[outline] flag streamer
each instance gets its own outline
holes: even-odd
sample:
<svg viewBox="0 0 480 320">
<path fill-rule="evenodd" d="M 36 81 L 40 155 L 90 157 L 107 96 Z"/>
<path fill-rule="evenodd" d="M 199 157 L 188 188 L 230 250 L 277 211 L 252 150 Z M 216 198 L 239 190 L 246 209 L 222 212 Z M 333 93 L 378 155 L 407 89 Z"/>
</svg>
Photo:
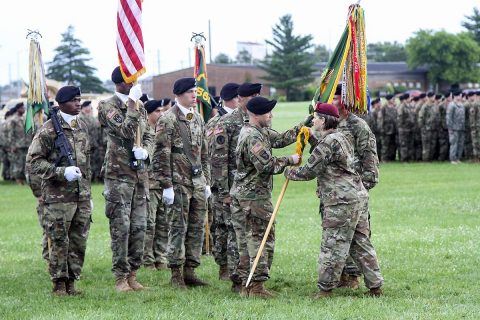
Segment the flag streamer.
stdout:
<svg viewBox="0 0 480 320">
<path fill-rule="evenodd" d="M 199 113 L 201 114 L 205 122 L 207 122 L 211 116 L 212 108 L 211 98 L 209 93 L 207 81 L 207 71 L 205 59 L 205 53 L 204 46 L 202 42 L 204 38 L 202 34 L 194 34 L 194 37 L 191 38 L 195 40 L 195 55 L 194 78 L 196 79 L 197 93 L 197 105 Z"/>
</svg>

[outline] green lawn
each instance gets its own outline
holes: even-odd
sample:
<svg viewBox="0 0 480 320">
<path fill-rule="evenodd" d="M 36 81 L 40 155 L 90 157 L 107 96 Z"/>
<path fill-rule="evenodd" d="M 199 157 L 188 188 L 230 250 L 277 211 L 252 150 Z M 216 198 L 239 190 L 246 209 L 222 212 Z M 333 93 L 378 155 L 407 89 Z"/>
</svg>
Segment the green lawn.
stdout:
<svg viewBox="0 0 480 320">
<path fill-rule="evenodd" d="M 210 282 L 212 286 L 180 292 L 169 288 L 169 272 L 140 270 L 138 279 L 150 288 L 140 293 L 116 293 L 113 289 L 114 279 L 111 273 L 111 254 L 107 220 L 103 211 L 102 185 L 93 185 L 95 207 L 83 275 L 78 287 L 85 292 L 81 297 L 54 298 L 50 295 L 51 287 L 46 264 L 41 257 L 41 232 L 36 216 L 35 201 L 28 187 L 23 187 L 0 182 L 0 319 L 268 319 L 480 319 L 480 313 L 480 191 L 480 166 L 476 164 L 464 164 L 453 166 L 448 163 L 381 164 L 379 185 L 371 192 L 372 239 L 377 251 L 385 281 L 385 296 L 378 299 L 363 298 L 364 287 L 357 290 L 337 290 L 333 298 L 315 302 L 309 297 L 316 292 L 317 263 L 321 233 L 318 200 L 315 196 L 315 183 L 290 182 L 278 216 L 276 250 L 270 281 L 265 285 L 276 293 L 276 298 L 269 301 L 243 299 L 229 291 L 229 283 L 217 280 L 217 268 L 212 257 L 203 257 L 202 264 L 198 270 L 199 275 Z M 283 130 L 304 117 L 305 103 L 279 105 L 275 110 L 274 127 Z M 273 202 L 284 180 L 283 176 L 276 176 Z M 292 153 L 293 147 L 281 152 Z"/>
</svg>

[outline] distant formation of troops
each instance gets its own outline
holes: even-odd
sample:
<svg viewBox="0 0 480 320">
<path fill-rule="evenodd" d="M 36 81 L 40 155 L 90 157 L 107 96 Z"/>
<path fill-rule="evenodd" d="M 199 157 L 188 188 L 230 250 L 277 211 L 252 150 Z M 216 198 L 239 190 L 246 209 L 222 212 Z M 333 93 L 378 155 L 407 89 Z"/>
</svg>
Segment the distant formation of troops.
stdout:
<svg viewBox="0 0 480 320">
<path fill-rule="evenodd" d="M 458 91 L 450 91 L 443 95 L 430 92 L 412 96 L 407 93 L 402 93 L 395 96 L 390 94 L 383 99 L 375 99 L 371 101 L 371 111 L 368 115 L 362 116 L 369 125 L 376 137 L 379 157 L 381 161 L 441 161 L 450 160 L 452 164 L 458 164 L 462 159 L 476 162 L 480 161 L 480 91 L 472 91 L 465 93 Z"/>
<path fill-rule="evenodd" d="M 379 161 L 394 161 L 397 157 L 402 161 L 449 160 L 456 164 L 462 159 L 480 160 L 480 92 L 453 92 L 444 96 L 428 93 L 412 97 L 407 94 L 387 95 L 384 104 L 378 99 L 371 101 L 371 113 L 361 117 L 350 113 L 341 101 L 340 86 L 336 90 L 332 104 L 316 103 L 314 114 L 283 133 L 271 129 L 272 111 L 277 102 L 260 96 L 262 86 L 258 83 L 228 83 L 223 86 L 213 117 L 206 124 L 197 110 L 197 92 L 195 78 L 179 78 L 173 85 L 174 99 L 151 100 L 143 93 L 139 84 L 126 83 L 118 66 L 111 74 L 116 89 L 113 96 L 98 103 L 98 118 L 93 116 L 91 101 L 81 102 L 80 88 L 66 85 L 58 91 L 52 117 L 41 126 L 37 115 L 35 136 L 23 134 L 25 106 L 21 103 L 11 109 L 0 126 L 4 179 L 29 184 L 38 202 L 37 213 L 43 232 L 42 255 L 48 262 L 55 296 L 80 294 L 74 283 L 80 278 L 90 226 L 92 209 L 91 180 L 104 183 L 105 213 L 109 221 L 115 290 L 119 292 L 144 290 L 137 278 L 137 270 L 142 267 L 153 270 L 171 269 L 171 287 L 180 289 L 209 285 L 195 273 L 205 246 L 205 232 L 210 232 L 214 258 L 219 267 L 218 279 L 232 282 L 231 290 L 243 297 L 273 298 L 273 294 L 265 288 L 273 261 L 276 228 L 271 230 L 249 286 L 247 279 L 272 213 L 272 175 L 284 173 L 288 179 L 300 181 L 317 179 L 322 225 L 322 237 L 317 298 L 329 297 L 335 287 L 359 288 L 359 277 L 363 275 L 370 296 L 382 296 L 383 279 L 371 238 L 368 193 L 378 182 Z M 281 157 L 272 156 L 272 148 L 282 148 L 294 143 L 302 126 L 309 126 L 311 154 L 303 167 L 288 168 L 300 162 L 298 154 Z M 63 139 L 63 150 L 58 146 L 60 134 Z"/>
</svg>

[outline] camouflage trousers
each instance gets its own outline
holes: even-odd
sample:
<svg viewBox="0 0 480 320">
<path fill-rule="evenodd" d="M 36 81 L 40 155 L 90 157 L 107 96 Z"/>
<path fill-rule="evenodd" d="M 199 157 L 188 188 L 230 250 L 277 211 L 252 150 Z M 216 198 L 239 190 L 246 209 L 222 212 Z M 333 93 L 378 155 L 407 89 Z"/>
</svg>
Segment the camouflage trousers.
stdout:
<svg viewBox="0 0 480 320">
<path fill-rule="evenodd" d="M 449 137 L 448 130 L 441 129 L 438 133 L 438 160 L 441 161 L 447 160 L 449 156 Z"/>
<path fill-rule="evenodd" d="M 245 200 L 239 200 L 234 197 L 232 199 L 232 220 L 236 235 L 239 258 L 237 270 L 239 278 L 242 282 L 246 282 L 255 258 L 265 233 L 270 218 L 273 212 L 273 207 L 270 199 L 258 200 L 251 201 Z M 273 225 L 265 243 L 265 247 L 259 260 L 255 271 L 252 277 L 252 281 L 265 281 L 269 279 L 269 272 L 273 261 L 275 238 L 275 225 Z"/>
<path fill-rule="evenodd" d="M 480 128 L 471 128 L 472 149 L 473 154 L 473 158 L 477 160 L 480 160 Z"/>
<path fill-rule="evenodd" d="M 202 255 L 205 254 L 209 254 L 213 253 L 213 251 L 215 240 L 214 235 L 216 227 L 215 219 L 214 214 L 215 216 L 215 209 L 213 203 L 212 197 L 207 198 L 207 218 L 205 228 L 205 232 L 204 241 L 202 247 Z M 207 241 L 207 229 L 208 231 L 208 242 Z"/>
<path fill-rule="evenodd" d="M 415 160 L 415 155 L 414 142 L 413 135 L 412 131 L 408 130 L 400 130 L 399 128 L 399 135 L 398 133 L 399 143 L 399 155 L 400 161 L 411 161 Z"/>
<path fill-rule="evenodd" d="M 11 165 L 9 161 L 8 152 L 3 147 L 0 153 L 0 159 L 2 167 L 2 172 L 1 172 L 3 180 L 9 180 L 12 178 L 11 169 Z"/>
<path fill-rule="evenodd" d="M 44 204 L 42 199 L 41 186 L 41 178 L 37 175 L 30 175 L 26 169 L 26 180 L 31 189 L 33 194 L 37 199 L 38 203 L 36 209 L 39 223 L 42 229 L 42 257 L 47 260 L 49 259 L 48 244 L 48 240 L 47 235 L 45 230 L 44 211 Z"/>
<path fill-rule="evenodd" d="M 416 128 L 414 131 L 413 138 L 414 138 L 414 142 L 415 158 L 412 160 L 421 161 L 422 159 L 422 139 L 420 130 Z"/>
<path fill-rule="evenodd" d="M 26 148 L 20 148 L 22 149 L 17 149 L 15 153 L 9 153 L 8 158 L 9 156 L 9 160 L 11 167 L 11 174 L 13 179 L 17 179 L 24 180 L 25 178 L 25 165 L 26 157 L 28 149 Z"/>
<path fill-rule="evenodd" d="M 44 217 L 46 233 L 51 242 L 51 251 L 49 259 L 49 272 L 52 280 L 63 278 L 79 279 L 84 262 L 87 240 L 89 232 L 91 219 L 91 210 L 90 201 L 81 201 L 79 202 L 55 203 L 49 203 L 44 205 Z"/>
<path fill-rule="evenodd" d="M 381 140 L 381 145 L 382 149 L 381 154 L 382 161 L 391 161 L 395 160 L 396 156 L 397 147 L 396 136 L 395 134 L 383 134 Z"/>
<path fill-rule="evenodd" d="M 470 126 L 465 125 L 464 140 L 464 145 L 463 158 L 466 159 L 471 159 L 473 156 L 473 145 L 472 141 L 471 132 Z"/>
<path fill-rule="evenodd" d="M 449 130 L 449 143 L 450 147 L 449 152 L 449 160 L 452 161 L 458 161 L 462 157 L 464 146 L 464 131 L 456 130 Z"/>
<path fill-rule="evenodd" d="M 213 197 L 215 218 L 214 247 L 213 253 L 215 260 L 218 265 L 227 265 L 231 277 L 234 282 L 238 280 L 237 266 L 238 264 L 238 253 L 235 232 L 232 222 L 232 217 L 230 204 L 225 203 L 225 197 L 221 197 L 215 193 Z"/>
<path fill-rule="evenodd" d="M 163 189 L 150 189 L 150 202 L 148 203 L 147 218 L 147 223 L 145 235 L 145 240 L 143 262 L 144 265 L 152 265 L 160 263 L 167 264 L 167 259 L 168 229 L 167 212 L 162 197 L 163 193 Z"/>
<path fill-rule="evenodd" d="M 204 229 L 206 217 L 206 210 L 207 206 L 204 191 L 200 186 L 196 188 L 179 185 L 174 185 L 174 202 L 168 210 L 169 233 L 167 253 L 168 265 L 170 268 L 184 266 L 195 268 L 199 266 L 204 236 Z"/>
<path fill-rule="evenodd" d="M 368 211 L 364 210 L 365 200 L 361 200 L 360 202 L 351 204 L 340 204 L 323 207 L 322 232 L 322 237 L 321 248 L 319 258 L 319 277 L 317 285 L 319 289 L 326 291 L 331 290 L 337 287 L 348 256 L 349 254 L 359 267 L 364 276 L 364 280 L 367 288 L 377 288 L 383 285 L 383 280 L 378 263 L 375 250 L 370 241 L 370 231 L 368 217 Z"/>
<path fill-rule="evenodd" d="M 437 136 L 437 131 L 433 130 L 422 130 L 422 160 L 425 161 L 430 161 L 434 160 L 435 150 L 436 150 Z"/>
<path fill-rule="evenodd" d="M 142 263 L 146 222 L 147 203 L 148 191 L 148 182 L 139 182 L 135 184 L 109 179 L 105 179 L 103 196 L 104 195 L 106 202 L 105 212 L 110 224 L 111 247 L 112 251 L 112 271 L 116 278 L 127 277 L 130 273 L 139 269 Z"/>
</svg>

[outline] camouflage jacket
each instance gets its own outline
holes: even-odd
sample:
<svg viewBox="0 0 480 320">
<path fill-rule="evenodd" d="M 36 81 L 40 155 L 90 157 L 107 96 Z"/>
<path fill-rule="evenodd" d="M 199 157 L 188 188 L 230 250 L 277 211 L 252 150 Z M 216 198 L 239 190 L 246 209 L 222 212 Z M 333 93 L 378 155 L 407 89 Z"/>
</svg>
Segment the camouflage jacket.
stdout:
<svg viewBox="0 0 480 320">
<path fill-rule="evenodd" d="M 463 104 L 452 101 L 448 106 L 447 109 L 446 119 L 447 123 L 448 130 L 464 131 L 465 129 L 465 109 Z"/>
<path fill-rule="evenodd" d="M 474 102 L 473 102 L 469 112 L 470 112 L 469 119 L 471 129 L 476 129 L 480 128 L 480 101 L 476 101 Z"/>
<path fill-rule="evenodd" d="M 148 180 L 147 166 L 151 159 L 153 152 L 153 147 L 154 133 L 148 124 L 146 112 L 142 105 L 138 110 L 132 111 L 115 95 L 108 99 L 100 101 L 99 106 L 99 120 L 107 137 L 107 149 L 105 155 L 102 171 L 105 178 L 131 183 Z M 141 170 L 134 170 L 130 168 L 130 163 L 134 156 L 132 151 L 138 127 L 140 127 L 141 144 L 148 152 L 149 156 L 145 162 L 145 168 Z"/>
<path fill-rule="evenodd" d="M 79 129 L 72 130 L 70 126 L 59 115 L 59 119 L 65 135 L 69 142 L 73 150 L 73 159 L 76 166 L 80 169 L 82 176 L 80 180 L 69 182 L 64 178 L 65 168 L 70 165 L 64 157 L 57 167 L 55 164 L 58 157 L 58 151 L 55 146 L 56 133 L 51 120 L 47 121 L 38 132 L 35 136 L 30 147 L 27 157 L 30 161 L 30 170 L 32 175 L 39 175 L 42 179 L 42 195 L 45 203 L 69 202 L 84 201 L 91 199 L 91 191 L 90 178 L 91 174 L 90 165 L 90 149 L 87 125 L 83 121 L 78 121 Z"/>
<path fill-rule="evenodd" d="M 272 146 L 276 144 L 277 148 L 282 142 L 286 146 L 288 142 L 293 143 L 294 139 L 290 140 L 280 138 L 281 135 L 268 128 L 259 128 L 246 123 L 241 129 L 236 150 L 237 160 L 237 170 L 231 191 L 231 195 L 240 200 L 255 200 L 270 199 L 273 186 L 273 175 L 282 173 L 286 166 L 294 163 L 292 157 L 276 157 L 272 156 Z"/>
<path fill-rule="evenodd" d="M 340 121 L 338 128 L 339 132 L 343 133 L 349 142 L 353 146 L 354 152 L 354 167 L 357 173 L 359 174 L 366 189 L 371 189 L 379 182 L 379 162 L 377 153 L 376 140 L 374 135 L 368 126 L 366 122 L 354 114 L 350 113 L 347 118 Z"/>
<path fill-rule="evenodd" d="M 17 113 L 11 117 L 11 120 L 7 122 L 6 132 L 7 134 L 6 140 L 6 144 L 8 148 L 15 149 L 28 149 L 32 140 L 32 136 L 30 133 L 25 135 L 24 128 L 25 117 L 20 117 Z"/>
<path fill-rule="evenodd" d="M 98 148 L 100 131 L 100 124 L 98 120 L 98 119 L 91 115 L 87 115 L 82 113 L 80 113 L 79 118 L 87 125 L 89 134 L 89 139 L 92 152 L 96 149 Z"/>
<path fill-rule="evenodd" d="M 399 131 L 404 131 L 408 132 L 412 131 L 414 127 L 415 117 L 414 111 L 413 107 L 411 107 L 404 101 L 400 103 L 400 104 L 397 111 L 397 126 Z"/>
<path fill-rule="evenodd" d="M 206 126 L 206 137 L 208 145 L 208 154 L 210 161 L 211 178 L 212 184 L 211 186 L 212 192 L 216 193 L 224 198 L 229 195 L 230 185 L 229 187 L 228 160 L 228 148 L 227 139 L 224 128 L 225 127 L 221 124 L 227 115 L 222 116 L 219 114 L 209 120 Z"/>
<path fill-rule="evenodd" d="M 180 121 L 184 123 L 189 129 L 192 155 L 197 163 L 201 166 L 201 173 L 198 177 L 203 180 L 203 184 L 210 185 L 210 171 L 208 163 L 208 148 L 204 133 L 205 129 L 205 125 L 201 115 L 194 111 L 192 120 L 188 121 L 178 106 L 176 105 L 161 116 L 158 120 L 156 125 L 155 150 L 152 162 L 153 172 L 155 179 L 159 181 L 161 187 L 165 189 L 173 186 L 173 184 L 178 184 L 190 187 L 194 187 L 192 172 L 192 164 L 186 155 L 182 138 L 180 134 Z"/>
<path fill-rule="evenodd" d="M 395 106 L 387 105 L 382 106 L 378 115 L 377 122 L 378 127 L 379 131 L 383 134 L 389 135 L 396 134 L 397 130 L 397 111 Z"/>
<path fill-rule="evenodd" d="M 427 103 L 423 104 L 419 112 L 417 119 L 417 124 L 421 130 L 437 130 L 437 129 L 439 125 L 439 120 L 437 107 L 432 103 L 430 102 L 425 102 Z"/>
<path fill-rule="evenodd" d="M 352 146 L 344 135 L 336 130 L 334 130 L 319 141 L 305 165 L 298 168 L 293 168 L 286 171 L 285 176 L 290 179 L 296 181 L 305 181 L 317 178 L 318 186 L 317 192 L 323 205 L 328 206 L 339 204 L 348 204 L 358 202 L 360 197 L 367 197 L 367 192 L 363 185 L 360 177 L 354 168 L 354 151 Z"/>
<path fill-rule="evenodd" d="M 447 102 L 443 101 L 441 101 L 437 103 L 437 108 L 439 116 L 440 128 L 442 130 L 448 130 L 447 122 L 446 117 L 447 119 L 446 112 L 447 106 Z"/>
</svg>

